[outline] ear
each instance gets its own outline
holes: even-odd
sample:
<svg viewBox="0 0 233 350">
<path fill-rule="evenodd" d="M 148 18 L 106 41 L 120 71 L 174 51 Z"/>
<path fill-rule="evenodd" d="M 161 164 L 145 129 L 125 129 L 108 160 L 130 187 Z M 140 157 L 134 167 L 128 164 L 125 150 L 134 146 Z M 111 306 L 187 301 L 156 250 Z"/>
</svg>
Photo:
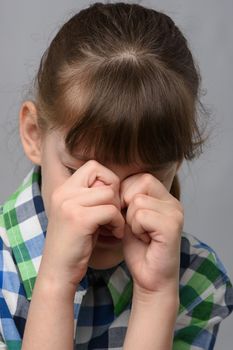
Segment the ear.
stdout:
<svg viewBox="0 0 233 350">
<path fill-rule="evenodd" d="M 31 101 L 25 101 L 21 106 L 19 114 L 19 128 L 21 141 L 26 155 L 32 162 L 36 164 L 41 165 L 41 150 L 42 138 L 41 131 L 38 125 L 38 119 L 37 110 L 35 104 Z"/>
</svg>

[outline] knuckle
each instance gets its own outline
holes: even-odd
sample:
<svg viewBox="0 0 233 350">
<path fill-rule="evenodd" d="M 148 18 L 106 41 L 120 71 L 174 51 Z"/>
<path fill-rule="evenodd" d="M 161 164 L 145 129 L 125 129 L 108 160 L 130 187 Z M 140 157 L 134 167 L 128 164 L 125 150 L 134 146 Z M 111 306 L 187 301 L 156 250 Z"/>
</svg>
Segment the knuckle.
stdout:
<svg viewBox="0 0 233 350">
<path fill-rule="evenodd" d="M 99 163 L 94 159 L 91 159 L 89 160 L 85 163 L 88 168 L 91 170 L 88 170 L 94 173 L 98 173 L 97 172 L 100 168 L 101 164 Z"/>
<path fill-rule="evenodd" d="M 177 210 L 178 210 L 182 213 L 184 214 L 184 210 L 183 206 L 179 200 L 174 197 L 175 204 L 177 208 Z"/>
<path fill-rule="evenodd" d="M 173 221 L 172 225 L 173 225 L 175 229 L 178 229 L 182 227 L 184 223 L 184 217 L 183 213 L 179 210 L 176 209 L 172 211 L 170 216 L 174 219 L 171 221 Z"/>
<path fill-rule="evenodd" d="M 130 195 L 126 193 L 125 195 L 124 193 L 124 202 L 127 204 L 125 205 L 129 205 L 129 204 L 131 201 L 131 196 Z"/>
<path fill-rule="evenodd" d="M 178 218 L 183 219 L 184 215 L 184 210 L 183 206 L 179 200 L 175 198 L 174 197 L 170 203 L 171 207 L 171 216 L 177 217 Z"/>
<path fill-rule="evenodd" d="M 133 202 L 136 207 L 140 207 L 143 206 L 145 200 L 145 196 L 141 194 L 136 194 L 133 199 Z"/>
<path fill-rule="evenodd" d="M 87 162 L 91 169 L 91 170 L 96 171 L 101 168 L 103 169 L 104 168 L 108 169 L 108 171 L 112 174 L 113 180 L 112 182 L 116 185 L 115 186 L 119 187 L 120 185 L 120 178 L 113 172 L 109 169 L 107 168 L 97 161 L 93 159 L 92 159 Z"/>
<path fill-rule="evenodd" d="M 184 214 L 180 211 L 178 211 L 177 214 L 177 220 L 179 225 L 183 225 L 184 221 Z"/>
<path fill-rule="evenodd" d="M 62 194 L 60 190 L 61 189 L 58 189 L 54 191 L 51 196 L 51 202 L 52 206 L 55 206 L 56 207 L 60 205 L 62 201 Z"/>
<path fill-rule="evenodd" d="M 82 222 L 84 218 L 83 216 L 84 216 L 82 212 L 80 206 L 78 209 L 77 206 L 74 210 L 74 206 L 70 200 L 67 200 L 62 203 L 60 207 L 60 210 L 62 218 L 66 221 L 75 222 L 78 220 Z"/>
<path fill-rule="evenodd" d="M 117 175 L 113 173 L 114 175 L 114 183 L 117 188 L 121 187 L 120 186 L 120 179 Z"/>
<path fill-rule="evenodd" d="M 173 208 L 170 213 L 170 217 L 171 216 L 178 220 L 181 219 L 179 220 L 183 219 L 184 215 L 183 214 L 179 209 L 175 208 Z"/>
<path fill-rule="evenodd" d="M 176 217 L 178 221 L 178 222 L 182 223 L 184 220 L 184 209 L 182 205 L 178 200 L 177 202 L 176 213 Z"/>
<path fill-rule="evenodd" d="M 135 212 L 134 216 L 135 220 L 139 222 L 141 221 L 145 218 L 146 214 L 146 210 L 139 208 L 141 209 L 137 209 Z"/>
<path fill-rule="evenodd" d="M 97 168 L 99 164 L 96 160 L 92 159 L 88 161 L 88 164 L 91 168 L 96 169 Z"/>
<path fill-rule="evenodd" d="M 179 209 L 182 215 L 184 216 L 184 208 L 180 203 L 180 205 Z"/>
<path fill-rule="evenodd" d="M 184 217 L 184 210 L 179 210 L 181 209 L 177 210 L 177 214 L 176 214 L 179 219 L 180 217 L 181 221 Z"/>
<path fill-rule="evenodd" d="M 68 201 L 64 201 L 60 206 L 60 210 L 63 218 L 66 219 L 72 220 L 74 215 L 74 214 L 71 207 L 70 203 Z"/>
<path fill-rule="evenodd" d="M 118 211 L 118 209 L 113 205 L 109 205 L 108 208 L 109 214 L 110 216 L 114 216 L 117 215 Z"/>
<path fill-rule="evenodd" d="M 144 184 L 149 184 L 154 181 L 154 176 L 152 174 L 146 173 L 142 175 L 142 180 Z"/>
<path fill-rule="evenodd" d="M 113 188 L 111 187 L 105 187 L 105 189 L 104 189 L 108 198 L 111 200 L 115 198 L 115 192 Z"/>
</svg>

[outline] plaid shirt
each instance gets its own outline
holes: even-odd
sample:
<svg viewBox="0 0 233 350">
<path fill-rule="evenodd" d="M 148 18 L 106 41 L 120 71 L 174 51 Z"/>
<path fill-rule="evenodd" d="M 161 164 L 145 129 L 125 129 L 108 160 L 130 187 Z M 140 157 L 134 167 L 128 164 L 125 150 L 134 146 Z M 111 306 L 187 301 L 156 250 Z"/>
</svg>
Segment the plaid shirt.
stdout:
<svg viewBox="0 0 233 350">
<path fill-rule="evenodd" d="M 4 205 L 0 207 L 0 349 L 16 350 L 21 349 L 24 330 L 33 289 L 39 268 L 46 236 L 46 230 L 48 221 L 45 212 L 40 190 L 41 180 L 40 166 L 34 165 L 16 192 L 8 198 Z M 182 232 L 180 268 L 180 306 L 174 330 L 174 337 L 173 350 L 186 350 L 213 349 L 220 323 L 225 318 L 233 311 L 233 288 L 224 266 L 213 249 L 190 234 Z M 119 265 L 107 270 L 96 270 L 89 267 L 85 276 L 77 287 L 74 299 L 74 349 L 110 349 L 118 350 L 122 349 L 130 313 L 133 289 L 132 279 L 124 260 Z"/>
</svg>

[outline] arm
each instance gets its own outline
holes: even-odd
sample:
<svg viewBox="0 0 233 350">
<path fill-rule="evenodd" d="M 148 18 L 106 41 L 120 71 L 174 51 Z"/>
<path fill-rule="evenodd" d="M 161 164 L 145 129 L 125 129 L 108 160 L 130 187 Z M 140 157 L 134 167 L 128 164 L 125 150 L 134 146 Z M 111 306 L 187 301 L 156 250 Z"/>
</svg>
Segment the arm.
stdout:
<svg viewBox="0 0 233 350">
<path fill-rule="evenodd" d="M 172 349 L 174 330 L 175 322 L 179 304 L 178 299 L 171 294 L 153 293 L 155 294 L 141 297 L 134 295 L 129 323 L 124 344 L 123 350 L 139 350 L 143 349 L 150 350 L 168 350 Z"/>
<path fill-rule="evenodd" d="M 134 287 L 131 313 L 128 328 L 124 345 L 124 350 L 135 350 L 139 349 L 154 350 L 169 350 L 172 348 L 174 328 L 178 311 L 179 301 L 179 280 L 180 258 L 180 246 L 181 232 L 184 220 L 183 209 L 179 201 L 172 196 L 164 185 L 157 179 L 149 174 L 139 174 L 134 176 L 126 178 L 121 185 L 121 199 L 123 207 L 127 207 L 125 232 L 123 239 L 123 248 L 125 260 L 133 279 Z"/>
<path fill-rule="evenodd" d="M 38 274 L 38 275 L 34 289 L 25 329 L 22 346 L 22 350 L 65 350 L 73 350 L 73 338 L 74 326 L 73 303 L 75 292 L 72 288 L 68 289 L 67 286 L 59 284 L 54 281 L 46 279 L 42 276 Z"/>
<path fill-rule="evenodd" d="M 67 179 L 64 174 L 64 183 L 51 194 L 45 245 L 39 271 L 34 288 L 23 340 L 22 350 L 72 350 L 74 346 L 74 298 L 77 286 L 86 273 L 89 261 L 98 237 L 97 232 L 100 225 L 110 224 L 113 228 L 113 234 L 121 239 L 124 226 L 124 219 L 119 209 L 120 201 L 118 192 L 119 186 L 119 178 L 111 171 L 94 160 L 89 160 Z"/>
<path fill-rule="evenodd" d="M 71 284 L 54 277 L 54 273 L 48 274 L 48 268 L 44 265 L 43 269 L 43 258 L 33 291 L 32 298 L 29 310 L 23 338 L 22 350 L 55 350 L 73 350 L 74 325 L 74 297 L 76 288 Z"/>
</svg>

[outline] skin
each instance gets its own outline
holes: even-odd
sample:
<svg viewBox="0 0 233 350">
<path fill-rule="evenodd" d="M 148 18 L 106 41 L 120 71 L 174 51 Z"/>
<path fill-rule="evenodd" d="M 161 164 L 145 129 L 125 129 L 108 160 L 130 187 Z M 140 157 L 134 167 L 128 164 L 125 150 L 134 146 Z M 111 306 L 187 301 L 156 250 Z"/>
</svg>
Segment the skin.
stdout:
<svg viewBox="0 0 233 350">
<path fill-rule="evenodd" d="M 151 281 L 151 274 L 145 273 L 148 268 L 155 277 L 157 272 L 171 274 L 177 278 L 178 270 L 178 259 L 180 236 L 179 236 L 183 223 L 183 212 L 181 204 L 169 193 L 173 179 L 178 170 L 180 163 L 171 163 L 168 169 L 155 172 L 151 175 L 142 168 L 134 165 L 126 166 L 120 166 L 113 164 L 104 164 L 104 166 L 117 176 L 119 188 L 115 191 L 114 204 L 119 210 L 125 220 L 125 224 L 121 227 L 125 233 L 119 242 L 111 245 L 96 241 L 88 262 L 89 266 L 100 269 L 110 268 L 124 259 L 131 266 L 136 280 L 141 279 L 141 286 L 153 290 L 159 281 Z M 73 177 L 82 166 L 88 163 L 88 160 L 73 158 L 66 153 L 61 132 L 56 130 L 49 134 L 42 134 L 37 123 L 37 111 L 35 105 L 30 101 L 25 101 L 22 105 L 20 111 L 20 134 L 25 153 L 32 162 L 41 166 L 42 174 L 42 184 L 41 191 L 46 213 L 50 220 L 52 209 L 51 199 L 54 193 L 66 183 L 69 178 Z M 163 237 L 164 232 L 176 242 L 167 252 L 162 246 L 167 241 Z M 167 268 L 163 268 L 162 264 L 167 256 L 171 262 Z M 105 182 L 96 179 L 92 186 L 104 186 Z M 66 167 L 74 169 L 73 176 Z M 151 261 L 145 259 L 146 252 Z M 175 262 L 176 271 L 173 270 Z M 140 274 L 145 277 L 138 278 Z M 134 219 L 137 212 L 137 220 Z M 137 260 L 140 255 L 141 261 Z M 173 233 L 176 239 L 172 238 Z M 174 258 L 170 257 L 171 252 Z M 162 244 L 160 248 L 158 242 Z"/>
<path fill-rule="evenodd" d="M 48 220 L 48 224 L 44 250 L 32 298 L 23 339 L 22 349 L 73 349 L 73 302 L 77 285 L 85 274 L 88 265 L 102 270 L 114 266 L 124 259 L 131 273 L 133 280 L 133 290 L 132 307 L 123 350 L 149 349 L 171 349 L 175 322 L 179 304 L 179 268 L 181 231 L 183 226 L 183 209 L 179 201 L 169 193 L 173 179 L 180 165 L 175 162 L 167 170 L 150 174 L 143 166 L 139 168 L 133 165 L 123 167 L 112 164 L 101 164 L 92 159 L 88 160 L 72 159 L 66 155 L 60 132 L 42 134 L 37 123 L 37 112 L 34 104 L 27 100 L 20 108 L 20 134 L 25 153 L 32 162 L 41 166 L 42 176 L 41 191 Z M 99 241 L 103 225 L 110 225 L 112 234 L 119 239 L 117 244 L 106 244 Z M 74 168 L 74 174 L 70 174 L 66 167 Z M 47 298 L 48 294 L 54 297 Z"/>
</svg>

